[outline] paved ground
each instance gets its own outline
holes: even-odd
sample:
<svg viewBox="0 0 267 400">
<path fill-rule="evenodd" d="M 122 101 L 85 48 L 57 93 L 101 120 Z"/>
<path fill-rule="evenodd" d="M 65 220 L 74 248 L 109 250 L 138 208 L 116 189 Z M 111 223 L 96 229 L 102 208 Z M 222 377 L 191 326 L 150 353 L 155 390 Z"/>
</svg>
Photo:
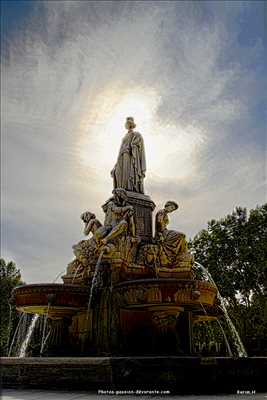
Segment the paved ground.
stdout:
<svg viewBox="0 0 267 400">
<path fill-rule="evenodd" d="M 164 398 L 170 400 L 178 399 L 185 400 L 217 400 L 215 399 L 224 400 L 267 400 L 267 394 L 261 393 L 242 393 L 230 395 L 222 395 L 180 396 L 179 395 L 175 396 L 166 394 L 161 396 L 157 395 L 145 395 L 143 392 L 138 395 L 132 394 L 116 394 L 118 395 L 108 394 L 105 395 L 96 393 L 73 392 L 34 390 L 26 390 L 4 389 L 1 395 L 1 400 L 91 400 L 95 399 L 102 400 L 102 399 L 109 400 L 117 399 L 122 396 L 126 399 L 139 399 L 146 397 L 147 399 Z"/>
</svg>

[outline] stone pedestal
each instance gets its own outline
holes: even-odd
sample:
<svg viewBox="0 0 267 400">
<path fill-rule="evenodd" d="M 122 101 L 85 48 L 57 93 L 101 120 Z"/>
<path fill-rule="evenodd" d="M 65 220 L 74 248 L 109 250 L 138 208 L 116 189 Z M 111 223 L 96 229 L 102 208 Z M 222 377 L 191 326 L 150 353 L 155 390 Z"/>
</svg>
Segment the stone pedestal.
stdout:
<svg viewBox="0 0 267 400">
<path fill-rule="evenodd" d="M 127 191 L 128 199 L 127 198 L 128 203 L 132 205 L 134 209 L 135 214 L 136 233 L 138 238 L 143 242 L 151 242 L 153 236 L 152 219 L 152 213 L 155 208 L 155 204 L 148 195 L 143 194 L 135 192 Z"/>
<path fill-rule="evenodd" d="M 212 399 L 223 393 L 222 398 L 259 399 L 262 392 L 262 399 L 267 390 L 267 357 L 232 358 L 228 357 L 177 357 L 169 356 L 131 357 L 102 357 L 44 358 L 1 358 L 2 384 L 4 388 L 29 389 L 37 389 L 39 394 L 41 389 L 56 389 L 86 391 L 92 393 L 93 397 L 106 399 L 115 398 L 160 398 L 160 390 L 165 390 L 165 395 L 161 397 L 167 399 L 173 398 L 177 394 L 187 394 L 204 395 L 213 394 Z M 139 391 L 137 395 L 115 396 L 116 390 L 130 390 Z M 237 396 L 233 395 L 237 390 L 256 391 L 257 396 Z M 43 398 L 64 398 L 64 394 L 51 396 L 43 394 Z M 142 390 L 149 390 L 150 396 L 141 395 Z M 114 396 L 108 396 L 107 390 L 114 390 Z M 38 398 L 32 394 L 30 398 Z M 16 392 L 15 398 L 19 398 Z M 230 393 L 229 397 L 224 394 Z M 77 395 L 76 399 L 81 397 Z"/>
</svg>

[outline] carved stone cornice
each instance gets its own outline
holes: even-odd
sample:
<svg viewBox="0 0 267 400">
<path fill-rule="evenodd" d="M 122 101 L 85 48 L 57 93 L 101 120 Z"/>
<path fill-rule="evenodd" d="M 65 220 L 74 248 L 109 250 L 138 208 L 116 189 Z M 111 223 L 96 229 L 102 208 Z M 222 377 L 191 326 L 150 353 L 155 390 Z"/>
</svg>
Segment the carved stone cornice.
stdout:
<svg viewBox="0 0 267 400">
<path fill-rule="evenodd" d="M 151 208 L 152 212 L 154 210 L 156 206 L 152 199 L 147 195 L 135 192 L 127 191 L 126 190 L 128 198 L 127 200 L 130 204 L 133 203 L 134 203 L 138 205 L 147 207 Z"/>
<path fill-rule="evenodd" d="M 113 286 L 113 291 L 120 297 L 122 306 L 128 308 L 147 308 L 153 305 L 163 306 L 180 306 L 195 309 L 193 308 L 201 309 L 203 305 L 210 307 L 214 305 L 217 292 L 216 288 L 208 282 L 194 280 L 170 279 L 141 279 L 139 280 L 122 282 Z M 195 296 L 197 292 L 199 296 Z"/>
</svg>

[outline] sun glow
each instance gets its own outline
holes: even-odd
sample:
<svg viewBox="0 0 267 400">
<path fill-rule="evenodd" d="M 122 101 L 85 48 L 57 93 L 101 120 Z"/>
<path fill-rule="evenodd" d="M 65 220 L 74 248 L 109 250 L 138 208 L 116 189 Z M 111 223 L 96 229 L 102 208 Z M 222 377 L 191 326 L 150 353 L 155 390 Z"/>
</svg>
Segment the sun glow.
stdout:
<svg viewBox="0 0 267 400">
<path fill-rule="evenodd" d="M 161 178 L 184 179 L 190 175 L 194 167 L 194 161 L 192 156 L 196 148 L 203 142 L 203 133 L 191 126 L 184 129 L 180 124 L 163 124 L 157 116 L 157 109 L 160 103 L 160 96 L 152 89 L 141 89 L 129 90 L 117 93 L 113 88 L 99 94 L 89 108 L 90 112 L 81 123 L 81 134 L 78 147 L 80 159 L 83 165 L 87 167 L 108 175 L 116 161 L 121 141 L 126 131 L 124 126 L 126 117 L 133 116 L 137 125 L 136 130 L 142 134 L 144 139 L 148 170 L 147 175 Z"/>
</svg>

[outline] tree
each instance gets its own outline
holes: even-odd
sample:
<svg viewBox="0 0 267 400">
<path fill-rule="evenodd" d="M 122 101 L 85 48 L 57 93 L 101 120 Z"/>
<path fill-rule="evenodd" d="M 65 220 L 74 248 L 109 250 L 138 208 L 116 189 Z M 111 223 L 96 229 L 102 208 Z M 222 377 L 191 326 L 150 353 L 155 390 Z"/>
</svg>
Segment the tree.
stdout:
<svg viewBox="0 0 267 400">
<path fill-rule="evenodd" d="M 12 322 L 16 316 L 15 306 L 10 304 L 9 302 L 13 288 L 17 286 L 22 284 L 20 272 L 17 268 L 15 263 L 11 261 L 7 262 L 1 258 L 0 261 L 0 275 L 1 279 L 0 284 L 1 293 L 0 300 L 1 320 L 0 335 L 0 352 L 1 356 L 7 355 L 8 349 L 8 343 L 10 334 L 12 327 Z"/>
<path fill-rule="evenodd" d="M 233 213 L 217 221 L 215 220 L 208 222 L 208 227 L 200 232 L 190 243 L 190 247 L 194 250 L 196 260 L 207 268 L 213 277 L 217 285 L 222 296 L 227 300 L 229 311 L 235 321 L 244 342 L 267 335 L 266 306 L 267 242 L 267 203 L 250 211 L 249 217 L 245 208 L 237 207 Z"/>
</svg>

